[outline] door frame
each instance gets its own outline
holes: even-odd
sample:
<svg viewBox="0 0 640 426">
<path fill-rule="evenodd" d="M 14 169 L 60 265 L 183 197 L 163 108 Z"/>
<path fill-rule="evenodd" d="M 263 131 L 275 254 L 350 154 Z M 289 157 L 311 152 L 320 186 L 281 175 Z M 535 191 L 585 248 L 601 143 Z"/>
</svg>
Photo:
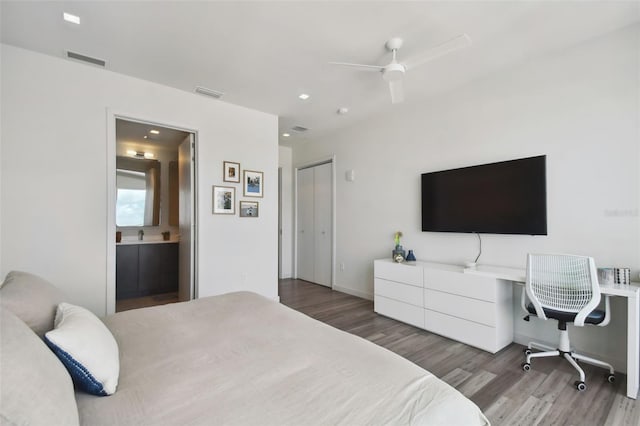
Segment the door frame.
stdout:
<svg viewBox="0 0 640 426">
<path fill-rule="evenodd" d="M 106 232 L 106 286 L 105 303 L 107 315 L 115 313 L 116 301 L 116 244 L 115 240 L 116 226 L 115 216 L 117 191 L 116 184 L 116 120 L 121 119 L 137 123 L 155 125 L 191 133 L 194 137 L 192 152 L 193 179 L 191 186 L 193 217 L 195 222 L 192 226 L 193 236 L 191 263 L 193 272 L 193 293 L 194 299 L 198 297 L 198 248 L 198 230 L 199 216 L 197 198 L 198 179 L 197 166 L 197 149 L 199 137 L 198 130 L 185 125 L 175 124 L 168 120 L 158 120 L 148 117 L 143 117 L 138 114 L 106 108 L 107 130 L 106 174 L 107 182 L 107 209 Z"/>
<path fill-rule="evenodd" d="M 331 200 L 332 204 L 331 209 L 331 286 L 332 290 L 336 285 L 336 201 L 336 155 L 334 154 L 312 161 L 301 163 L 294 166 L 294 176 L 293 180 L 294 194 L 294 224 L 293 253 L 293 277 L 298 280 L 298 254 L 297 250 L 298 246 L 298 171 L 304 169 L 329 163 L 331 164 Z"/>
</svg>

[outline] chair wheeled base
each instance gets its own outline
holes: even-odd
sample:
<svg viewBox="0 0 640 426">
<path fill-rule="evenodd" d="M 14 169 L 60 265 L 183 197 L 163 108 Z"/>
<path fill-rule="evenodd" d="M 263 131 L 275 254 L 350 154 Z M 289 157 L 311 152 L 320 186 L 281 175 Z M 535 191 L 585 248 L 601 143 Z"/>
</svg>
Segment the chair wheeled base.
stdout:
<svg viewBox="0 0 640 426">
<path fill-rule="evenodd" d="M 555 349 L 549 346 L 536 342 L 530 342 L 524 352 L 526 356 L 526 360 L 522 365 L 523 371 L 530 371 L 531 367 L 531 360 L 534 358 L 551 357 L 558 356 L 567 360 L 579 373 L 579 380 L 573 383 L 578 391 L 586 391 L 585 376 L 583 369 L 579 366 L 577 361 L 581 361 L 593 365 L 609 369 L 607 377 L 607 381 L 611 383 L 615 383 L 615 372 L 612 366 L 608 363 L 583 355 L 576 353 L 570 349 L 570 345 L 568 331 L 565 324 L 565 329 L 560 331 L 560 337 L 559 348 Z M 543 350 L 543 352 L 532 352 L 532 349 Z"/>
</svg>

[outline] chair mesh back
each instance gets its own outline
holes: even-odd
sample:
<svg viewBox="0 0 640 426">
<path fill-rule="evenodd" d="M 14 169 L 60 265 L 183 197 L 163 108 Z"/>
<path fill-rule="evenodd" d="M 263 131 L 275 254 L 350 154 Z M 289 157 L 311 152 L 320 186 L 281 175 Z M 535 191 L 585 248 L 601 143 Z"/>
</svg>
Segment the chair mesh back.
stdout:
<svg viewBox="0 0 640 426">
<path fill-rule="evenodd" d="M 532 295 L 536 297 L 542 307 L 567 312 L 578 312 L 594 298 L 594 292 L 592 280 L 596 277 L 591 277 L 589 259 L 588 257 L 565 255 L 558 255 L 530 254 L 529 259 L 530 264 L 528 270 L 529 276 L 527 277 Z"/>
</svg>

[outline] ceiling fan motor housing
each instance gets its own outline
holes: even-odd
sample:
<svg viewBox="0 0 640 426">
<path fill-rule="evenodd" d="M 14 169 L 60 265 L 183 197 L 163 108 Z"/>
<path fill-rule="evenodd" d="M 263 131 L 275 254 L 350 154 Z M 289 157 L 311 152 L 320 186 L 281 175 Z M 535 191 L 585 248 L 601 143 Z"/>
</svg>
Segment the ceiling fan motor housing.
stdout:
<svg viewBox="0 0 640 426">
<path fill-rule="evenodd" d="M 385 81 L 396 81 L 402 79 L 405 72 L 405 68 L 402 64 L 396 63 L 392 63 L 386 66 L 385 66 L 382 72 Z"/>
</svg>

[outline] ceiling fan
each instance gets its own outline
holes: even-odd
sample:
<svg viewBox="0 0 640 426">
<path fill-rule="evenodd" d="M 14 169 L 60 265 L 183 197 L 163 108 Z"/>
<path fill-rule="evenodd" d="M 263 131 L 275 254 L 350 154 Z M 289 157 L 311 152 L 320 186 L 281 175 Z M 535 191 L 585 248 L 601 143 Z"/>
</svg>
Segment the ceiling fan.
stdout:
<svg viewBox="0 0 640 426">
<path fill-rule="evenodd" d="M 402 62 L 397 61 L 397 51 L 403 46 L 403 39 L 398 37 L 391 38 L 385 44 L 386 49 L 392 52 L 392 61 L 388 64 L 383 66 L 337 62 L 330 62 L 330 64 L 357 68 L 363 71 L 381 72 L 383 79 L 389 83 L 392 104 L 401 103 L 404 99 L 403 84 L 402 80 L 406 71 L 415 68 L 441 56 L 462 48 L 468 47 L 471 43 L 470 37 L 466 34 L 462 34 L 448 41 L 444 42 L 429 49 L 421 54 Z"/>
</svg>

